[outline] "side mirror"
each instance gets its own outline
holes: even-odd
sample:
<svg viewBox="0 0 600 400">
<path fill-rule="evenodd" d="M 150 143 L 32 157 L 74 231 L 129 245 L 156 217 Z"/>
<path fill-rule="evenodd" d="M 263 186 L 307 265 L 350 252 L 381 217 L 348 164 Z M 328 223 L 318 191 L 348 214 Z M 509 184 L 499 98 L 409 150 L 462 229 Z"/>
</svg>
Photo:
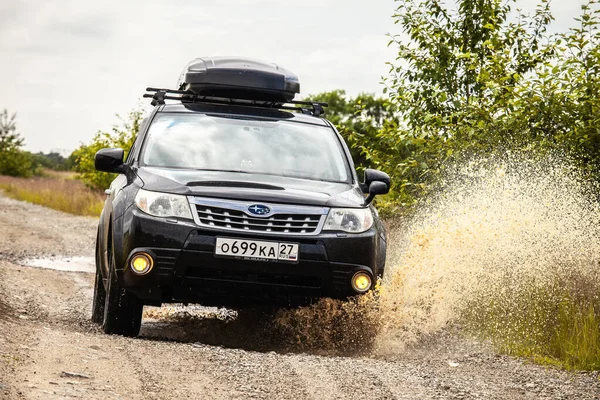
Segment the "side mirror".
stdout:
<svg viewBox="0 0 600 400">
<path fill-rule="evenodd" d="M 369 194 L 369 187 L 372 182 L 379 181 L 385 183 L 389 188 L 390 184 L 390 179 L 389 175 L 384 172 L 378 170 L 370 169 L 366 169 L 364 175 L 364 183 L 365 187 L 364 192 Z"/>
<path fill-rule="evenodd" d="M 389 175 L 384 172 L 378 170 L 370 169 L 366 169 L 364 175 L 364 183 L 359 184 L 364 194 L 368 193 L 368 196 L 365 201 L 365 205 L 370 204 L 376 195 L 383 194 L 388 194 L 391 183 Z"/>
<path fill-rule="evenodd" d="M 367 198 L 365 200 L 365 205 L 367 205 L 371 203 L 376 195 L 380 195 L 387 194 L 389 191 L 389 185 L 382 181 L 373 181 L 369 186 L 369 194 Z"/>
<path fill-rule="evenodd" d="M 95 166 L 96 170 L 105 172 L 118 173 L 125 173 L 125 166 L 123 162 L 124 154 L 124 150 L 119 148 L 106 148 L 98 151 L 95 156 Z"/>
</svg>

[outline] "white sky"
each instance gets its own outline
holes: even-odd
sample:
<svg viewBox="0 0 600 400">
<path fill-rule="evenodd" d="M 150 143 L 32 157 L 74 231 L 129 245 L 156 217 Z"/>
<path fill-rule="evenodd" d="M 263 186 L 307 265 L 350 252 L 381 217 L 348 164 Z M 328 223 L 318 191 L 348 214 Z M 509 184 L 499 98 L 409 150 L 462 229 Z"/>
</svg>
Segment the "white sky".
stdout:
<svg viewBox="0 0 600 400">
<path fill-rule="evenodd" d="M 387 48 L 387 33 L 399 33 L 391 17 L 396 5 L 393 0 L 154 0 L 137 1 L 117 0 L 88 1 L 76 0 L 0 0 L 0 107 L 16 113 L 19 130 L 26 140 L 26 148 L 31 151 L 72 150 L 82 142 L 88 142 L 98 130 L 108 130 L 118 121 L 114 114 L 125 115 L 135 107 L 147 86 L 174 88 L 181 69 L 190 60 L 199 56 L 240 55 L 277 63 L 299 75 L 302 95 L 343 88 L 352 95 L 361 92 L 381 93 L 381 77 L 389 70 L 385 63 L 395 58 L 394 48 Z M 554 0 L 551 5 L 555 19 L 552 30 L 564 30 L 580 12 L 580 6 L 585 0 Z M 518 7 L 529 10 L 538 2 L 533 0 L 519 0 Z"/>
</svg>

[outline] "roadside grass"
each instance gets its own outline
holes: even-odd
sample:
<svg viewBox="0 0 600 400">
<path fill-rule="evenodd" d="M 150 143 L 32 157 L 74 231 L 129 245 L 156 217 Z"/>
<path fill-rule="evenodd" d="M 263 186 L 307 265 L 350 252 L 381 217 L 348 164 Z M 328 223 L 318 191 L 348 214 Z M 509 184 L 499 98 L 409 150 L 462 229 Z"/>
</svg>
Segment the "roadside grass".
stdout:
<svg viewBox="0 0 600 400">
<path fill-rule="evenodd" d="M 590 276 L 573 276 L 567 277 L 563 276 L 559 279 L 541 284 L 527 279 L 512 283 L 504 282 L 506 286 L 505 290 L 482 293 L 466 307 L 463 316 L 469 331 L 481 338 L 490 340 L 505 354 L 529 358 L 537 363 L 556 366 L 569 370 L 600 370 L 600 287 L 597 280 Z"/>
<path fill-rule="evenodd" d="M 547 363 L 562 365 L 570 369 L 600 370 L 600 311 L 597 306 L 592 305 L 578 304 L 566 301 L 559 309 L 558 323 L 549 345 L 550 349 L 549 353 L 556 357 L 540 360 Z"/>
<path fill-rule="evenodd" d="M 17 178 L 5 176 L 0 176 L 0 188 L 6 196 L 19 200 L 25 201 L 76 215 L 91 216 L 100 216 L 104 200 L 102 192 L 90 189 L 83 183 L 75 178 L 75 174 L 68 172 L 44 171 L 44 176 L 31 178 Z"/>
<path fill-rule="evenodd" d="M 77 179 L 77 173 L 72 171 L 59 171 L 48 169 L 43 169 L 41 175 L 43 177 L 65 180 L 72 180 Z"/>
</svg>

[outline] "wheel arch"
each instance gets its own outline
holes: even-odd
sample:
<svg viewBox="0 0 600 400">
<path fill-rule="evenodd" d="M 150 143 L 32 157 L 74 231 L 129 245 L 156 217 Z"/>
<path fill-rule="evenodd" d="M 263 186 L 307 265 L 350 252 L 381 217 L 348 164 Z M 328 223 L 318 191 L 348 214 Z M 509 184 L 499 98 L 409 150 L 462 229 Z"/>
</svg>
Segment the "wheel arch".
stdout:
<svg viewBox="0 0 600 400">
<path fill-rule="evenodd" d="M 117 271 L 123 271 L 129 251 L 125 249 L 126 243 L 124 231 L 123 220 L 123 216 L 114 219 L 114 213 L 110 218 L 109 233 L 111 239 L 112 247 L 112 251 L 114 252 L 115 266 Z"/>
</svg>

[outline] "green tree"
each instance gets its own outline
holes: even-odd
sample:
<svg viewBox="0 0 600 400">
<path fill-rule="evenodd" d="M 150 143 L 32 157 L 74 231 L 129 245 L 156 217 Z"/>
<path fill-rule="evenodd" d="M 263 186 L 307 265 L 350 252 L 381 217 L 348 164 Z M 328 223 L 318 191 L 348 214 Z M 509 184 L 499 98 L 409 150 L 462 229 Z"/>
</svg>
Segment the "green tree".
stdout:
<svg viewBox="0 0 600 400">
<path fill-rule="evenodd" d="M 513 1 L 489 0 L 474 1 L 468 0 L 458 0 L 458 12 L 451 12 L 439 0 L 401 1 L 394 17 L 410 40 L 406 43 L 404 35 L 394 37 L 392 42 L 398 47 L 397 61 L 391 64 L 391 76 L 387 79 L 391 98 L 395 100 L 410 129 L 449 136 L 454 132 L 452 128 L 467 120 L 473 120 L 472 111 L 484 111 L 489 107 L 488 115 L 478 113 L 473 116 L 477 119 L 486 118 L 499 110 L 506 111 L 514 89 L 527 74 L 552 57 L 555 52 L 555 45 L 546 43 L 545 29 L 552 19 L 547 0 L 542 1 L 533 17 L 519 15 L 515 23 L 507 21 Z"/>
<path fill-rule="evenodd" d="M 44 152 L 39 152 L 32 155 L 38 164 L 43 168 L 61 171 L 65 171 L 69 169 L 68 160 L 60 154 L 56 152 L 42 153 Z"/>
<path fill-rule="evenodd" d="M 4 175 L 28 177 L 38 172 L 37 164 L 34 161 L 31 154 L 22 150 L 24 140 L 18 132 L 16 124 L 16 114 L 9 114 L 8 110 L 4 109 L 0 114 L 0 174 Z"/>
<path fill-rule="evenodd" d="M 578 161 L 580 167 L 597 179 L 600 177 L 600 10 L 597 0 L 582 6 L 582 14 L 577 20 L 579 25 L 556 37 L 556 45 L 560 56 L 538 68 L 535 75 L 520 88 L 520 105 L 521 119 L 527 122 L 526 130 L 530 138 L 539 141 L 544 149 L 559 149 Z"/>
<path fill-rule="evenodd" d="M 139 110 L 135 110 L 129 113 L 127 120 L 122 120 L 122 124 L 113 126 L 111 132 L 98 132 L 89 144 L 83 144 L 70 155 L 69 159 L 74 161 L 74 170 L 79 173 L 79 178 L 83 180 L 88 186 L 99 189 L 107 189 L 116 175 L 110 173 L 95 171 L 94 160 L 96 152 L 104 148 L 121 148 L 125 150 L 126 154 L 130 149 L 139 131 L 143 113 Z"/>
<path fill-rule="evenodd" d="M 456 11 L 451 11 L 438 0 L 400 0 L 394 17 L 403 34 L 392 37 L 390 44 L 398 48 L 398 57 L 390 65 L 390 74 L 384 82 L 398 116 L 399 126 L 383 125 L 377 136 L 378 140 L 365 150 L 374 163 L 394 176 L 394 190 L 391 197 L 397 204 L 408 205 L 427 192 L 427 187 L 452 160 L 479 153 L 502 153 L 508 150 L 564 151 L 579 159 L 582 167 L 597 173 L 600 159 L 598 107 L 599 38 L 597 1 L 592 1 L 584 7 L 578 26 L 561 35 L 548 35 L 546 29 L 552 18 L 548 1 L 542 0 L 532 16 L 517 14 L 516 18 L 509 19 L 515 1 L 485 0 L 478 1 L 458 0 Z"/>
<path fill-rule="evenodd" d="M 309 96 L 306 100 L 311 101 L 327 102 L 329 106 L 325 109 L 325 117 L 334 124 L 349 146 L 358 171 L 377 166 L 371 160 L 371 150 L 381 145 L 379 134 L 384 127 L 397 126 L 396 108 L 388 99 L 377 97 L 368 93 L 362 93 L 355 97 L 348 97 L 344 90 L 336 90 Z"/>
</svg>

